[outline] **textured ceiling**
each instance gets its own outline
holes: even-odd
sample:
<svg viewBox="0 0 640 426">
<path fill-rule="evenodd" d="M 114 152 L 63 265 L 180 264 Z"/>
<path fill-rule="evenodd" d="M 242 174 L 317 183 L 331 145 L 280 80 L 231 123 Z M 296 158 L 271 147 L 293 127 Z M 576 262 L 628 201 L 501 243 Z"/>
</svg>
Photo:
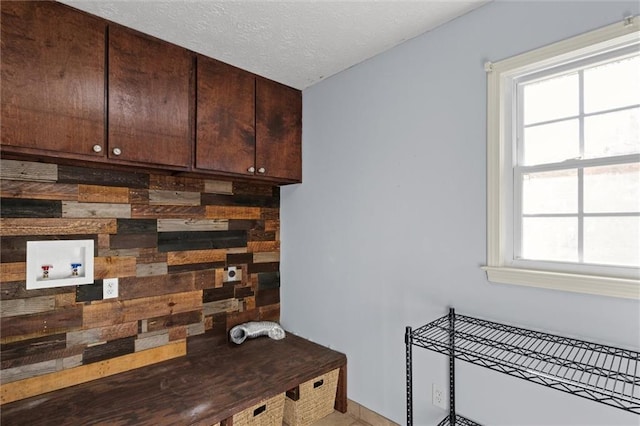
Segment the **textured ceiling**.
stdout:
<svg viewBox="0 0 640 426">
<path fill-rule="evenodd" d="M 206 0 L 123 0 L 115 1 L 93 0 L 61 0 L 66 4 L 217 59 L 299 89 L 303 89 L 321 80 L 350 67 L 484 4 L 490 0 L 385 0 L 344 0 L 340 1 L 318 0 L 279 1 L 267 0 L 256 1 Z"/>
</svg>

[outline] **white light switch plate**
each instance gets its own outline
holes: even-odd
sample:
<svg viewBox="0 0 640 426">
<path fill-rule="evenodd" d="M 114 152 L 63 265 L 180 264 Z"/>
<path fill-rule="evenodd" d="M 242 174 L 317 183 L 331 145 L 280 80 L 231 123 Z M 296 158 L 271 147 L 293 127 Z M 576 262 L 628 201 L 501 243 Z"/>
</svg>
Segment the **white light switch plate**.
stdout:
<svg viewBox="0 0 640 426">
<path fill-rule="evenodd" d="M 118 298 L 118 278 L 109 278 L 103 280 L 103 299 L 114 298 Z"/>
</svg>

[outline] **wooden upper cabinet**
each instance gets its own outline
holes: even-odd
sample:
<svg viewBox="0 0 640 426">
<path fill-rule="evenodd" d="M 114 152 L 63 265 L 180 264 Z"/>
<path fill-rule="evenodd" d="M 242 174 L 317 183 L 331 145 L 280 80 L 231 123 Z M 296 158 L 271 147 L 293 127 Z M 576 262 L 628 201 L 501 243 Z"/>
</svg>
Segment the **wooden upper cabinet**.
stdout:
<svg viewBox="0 0 640 426">
<path fill-rule="evenodd" d="M 201 169 L 228 173 L 253 175 L 255 168 L 255 76 L 248 72 L 203 56 L 197 56 L 197 106 L 195 167 Z"/>
<path fill-rule="evenodd" d="M 300 91 L 266 79 L 256 78 L 256 170 L 258 174 L 278 180 L 284 180 L 298 182 L 302 181 L 301 154 L 302 114 L 302 95 Z"/>
<path fill-rule="evenodd" d="M 188 50 L 119 26 L 111 26 L 109 30 L 108 115 L 109 158 L 132 162 L 172 166 L 178 168 L 188 168 L 191 164 L 191 131 L 190 84 L 192 72 L 192 56 Z"/>
<path fill-rule="evenodd" d="M 104 110 L 105 88 L 104 82 L 105 50 L 105 22 L 63 5 L 52 2 L 4 1 L 0 2 L 1 14 L 1 73 L 2 83 L 1 106 L 1 142 L 4 150 L 14 147 L 32 149 L 47 155 L 46 150 L 63 154 L 104 156 Z"/>
</svg>

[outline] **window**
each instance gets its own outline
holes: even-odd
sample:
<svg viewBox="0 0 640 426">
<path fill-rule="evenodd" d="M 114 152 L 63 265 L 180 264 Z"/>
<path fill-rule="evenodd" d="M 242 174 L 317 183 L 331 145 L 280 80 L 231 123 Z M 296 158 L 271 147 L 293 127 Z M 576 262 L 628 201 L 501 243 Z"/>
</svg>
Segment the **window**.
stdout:
<svg viewBox="0 0 640 426">
<path fill-rule="evenodd" d="M 622 297 L 640 298 L 640 38 L 636 18 L 627 18 L 624 22 L 492 64 L 487 64 L 488 82 L 488 264 L 485 268 L 490 281 L 535 286 Z"/>
</svg>

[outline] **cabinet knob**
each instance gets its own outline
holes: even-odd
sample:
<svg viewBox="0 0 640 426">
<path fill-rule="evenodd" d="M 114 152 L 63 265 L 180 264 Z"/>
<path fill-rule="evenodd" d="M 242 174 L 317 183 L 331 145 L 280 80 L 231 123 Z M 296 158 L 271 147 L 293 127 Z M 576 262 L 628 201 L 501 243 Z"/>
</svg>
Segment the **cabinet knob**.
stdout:
<svg viewBox="0 0 640 426">
<path fill-rule="evenodd" d="M 92 147 L 93 151 L 93 152 L 98 153 L 102 152 L 102 146 L 97 144 Z"/>
<path fill-rule="evenodd" d="M 112 153 L 113 151 L 113 154 L 117 156 L 121 155 L 122 152 L 120 148 L 113 148 Z"/>
<path fill-rule="evenodd" d="M 263 174 L 267 171 L 265 169 L 264 167 L 260 167 L 259 169 L 258 167 L 258 173 Z"/>
<path fill-rule="evenodd" d="M 255 167 L 252 166 L 250 167 L 246 170 L 250 173 L 254 173 L 255 171 Z"/>
</svg>

